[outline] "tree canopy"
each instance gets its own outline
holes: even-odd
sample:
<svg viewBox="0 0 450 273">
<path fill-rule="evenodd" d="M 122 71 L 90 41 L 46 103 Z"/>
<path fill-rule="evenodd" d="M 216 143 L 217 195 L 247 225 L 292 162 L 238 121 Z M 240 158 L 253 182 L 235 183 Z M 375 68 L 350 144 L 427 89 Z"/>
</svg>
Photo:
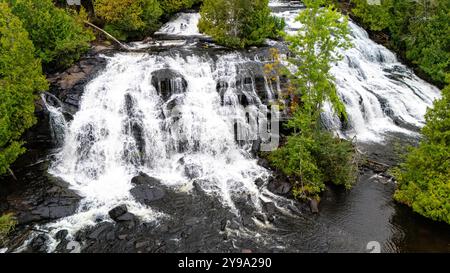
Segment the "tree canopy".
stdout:
<svg viewBox="0 0 450 273">
<path fill-rule="evenodd" d="M 426 116 L 426 126 L 422 129 L 423 138 L 418 147 L 412 148 L 410 152 L 403 163 L 393 171 L 393 173 L 398 183 L 398 188 L 394 196 L 396 200 L 409 206 L 416 212 L 424 216 L 438 221 L 442 221 L 450 224 L 450 114 L 450 84 L 442 90 L 442 99 L 436 101 L 433 108 L 429 109 Z M 448 78 L 450 81 L 450 74 Z"/>
<path fill-rule="evenodd" d="M 268 38 L 276 38 L 284 27 L 284 21 L 271 15 L 271 11 L 268 5 L 268 0 L 256 0 L 252 1 L 242 0 L 205 0 L 200 11 L 201 15 L 201 19 L 199 23 L 199 30 L 211 36 L 217 43 L 234 48 L 243 48 L 248 46 L 259 45 L 263 43 Z"/>
<path fill-rule="evenodd" d="M 23 143 L 20 138 L 24 131 L 29 128 L 35 123 L 34 112 L 34 100 L 35 96 L 39 91 L 47 89 L 47 82 L 42 74 L 41 63 L 35 56 L 35 49 L 30 39 L 28 34 L 19 18 L 12 14 L 11 10 L 6 3 L 0 3 L 0 174 L 7 172 L 9 165 L 16 160 L 17 157 L 24 152 Z"/>
</svg>

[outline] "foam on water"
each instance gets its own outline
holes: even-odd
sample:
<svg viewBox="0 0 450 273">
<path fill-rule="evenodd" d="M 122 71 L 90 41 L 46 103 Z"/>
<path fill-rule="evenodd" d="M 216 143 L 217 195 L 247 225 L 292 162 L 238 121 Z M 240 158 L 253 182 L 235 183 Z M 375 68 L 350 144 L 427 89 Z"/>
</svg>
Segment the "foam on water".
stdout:
<svg viewBox="0 0 450 273">
<path fill-rule="evenodd" d="M 180 36 L 198 36 L 203 35 L 199 32 L 198 25 L 200 18 L 200 13 L 179 13 L 175 19 L 167 23 L 161 27 L 162 28 L 155 33 L 158 34 L 175 35 Z"/>
<path fill-rule="evenodd" d="M 351 33 L 352 48 L 341 52 L 344 58 L 332 67 L 331 73 L 335 76 L 338 92 L 346 107 L 349 119 L 345 127 L 334 114 L 329 104 L 325 106 L 326 113 L 322 117 L 329 128 L 337 131 L 343 137 L 351 138 L 356 137 L 357 141 L 370 142 L 383 142 L 387 132 L 397 132 L 412 135 L 417 135 L 417 129 L 424 125 L 424 116 L 428 107 L 431 107 L 434 100 L 440 97 L 440 90 L 416 76 L 413 71 L 400 63 L 394 53 L 370 39 L 367 32 L 353 22 L 349 22 Z M 273 14 L 285 19 L 287 24 L 286 33 L 295 34 L 302 25 L 294 20 L 302 9 L 291 9 L 286 11 L 277 12 Z"/>
<path fill-rule="evenodd" d="M 235 142 L 234 127 L 236 120 L 245 120 L 245 111 L 238 101 L 235 89 L 238 70 L 230 62 L 236 65 L 250 61 L 237 54 L 222 56 L 215 62 L 208 57 L 190 56 L 183 58 L 177 55 L 164 57 L 146 54 L 119 54 L 108 59 L 108 64 L 104 72 L 88 84 L 81 100 L 80 108 L 67 128 L 64 145 L 49 173 L 64 179 L 83 197 L 77 214 L 47 226 L 52 229 L 67 228 L 74 232 L 87 225 L 93 225 L 100 219 L 108 219 L 107 212 L 119 204 L 126 204 L 131 212 L 146 219 L 157 219 L 159 214 L 151 209 L 136 202 L 130 194 L 132 177 L 142 171 L 160 179 L 167 185 L 176 188 L 190 189 L 194 180 L 186 177 L 185 165 L 195 170 L 197 184 L 208 193 L 216 195 L 235 212 L 232 199 L 233 195 L 251 195 L 254 205 L 258 205 L 259 192 L 254 182 L 257 177 L 267 177 L 267 171 L 257 165 L 248 153 Z M 168 68 L 180 74 L 187 82 L 186 92 L 176 92 L 165 102 L 152 83 L 153 72 Z M 229 103 L 221 104 L 221 98 L 216 90 L 218 81 L 226 82 L 229 87 L 223 98 Z M 177 100 L 177 114 L 176 118 L 168 109 L 170 102 Z M 136 139 L 132 129 L 138 126 L 142 136 L 141 140 Z M 185 149 L 180 152 L 177 148 L 181 143 Z M 178 87 L 173 83 L 174 91 Z"/>
</svg>

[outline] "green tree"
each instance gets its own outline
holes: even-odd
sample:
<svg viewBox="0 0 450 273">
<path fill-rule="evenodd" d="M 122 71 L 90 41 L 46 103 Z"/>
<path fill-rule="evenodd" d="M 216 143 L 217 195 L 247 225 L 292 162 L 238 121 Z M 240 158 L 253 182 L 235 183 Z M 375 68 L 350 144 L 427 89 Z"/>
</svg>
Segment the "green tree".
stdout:
<svg viewBox="0 0 450 273">
<path fill-rule="evenodd" d="M 442 99 L 438 100 L 434 103 L 434 108 L 428 110 L 426 117 L 426 126 L 422 129 L 423 138 L 418 147 L 411 149 L 404 162 L 392 171 L 399 185 L 394 195 L 394 199 L 411 207 L 416 212 L 424 216 L 438 221 L 442 221 L 450 224 L 450 114 L 450 84 L 447 87 L 442 90 Z M 450 81 L 450 74 L 448 78 Z"/>
<path fill-rule="evenodd" d="M 402 56 L 414 64 L 419 68 L 432 80 L 437 84 L 441 85 L 445 85 L 445 74 L 449 72 L 450 58 L 450 1 L 446 0 L 420 0 L 416 1 L 406 0 L 382 0 L 380 5 L 370 5 L 367 0 L 352 0 L 353 6 L 351 12 L 366 26 L 371 30 L 380 31 L 384 31 L 390 35 L 389 45 L 395 50 L 401 53 Z"/>
<path fill-rule="evenodd" d="M 351 2 L 356 6 L 352 10 L 355 16 L 360 17 L 364 23 L 370 27 L 373 30 L 379 31 L 388 28 L 392 22 L 391 21 L 391 16 L 390 9 L 392 6 L 392 0 L 381 0 L 380 3 L 382 4 L 374 4 L 367 0 L 352 0 Z"/>
<path fill-rule="evenodd" d="M 63 9 L 55 7 L 51 0 L 0 0 L 5 1 L 10 3 L 12 11 L 23 23 L 24 28 L 27 30 L 36 50 L 36 56 L 41 58 L 45 70 L 50 70 L 63 69 L 69 67 L 73 62 L 78 60 L 82 54 L 86 52 L 89 47 L 89 42 L 94 39 L 92 32 L 84 28 L 83 23 L 78 20 Z"/>
<path fill-rule="evenodd" d="M 256 0 L 252 1 L 242 0 L 205 0 L 200 11 L 201 15 L 201 19 L 199 23 L 199 30 L 211 36 L 217 43 L 234 48 L 243 48 L 249 46 L 262 44 L 266 38 L 273 38 L 277 37 L 284 27 L 284 21 L 271 15 L 271 11 L 268 5 L 268 0 Z"/>
<path fill-rule="evenodd" d="M 339 115 L 346 117 L 345 107 L 338 96 L 334 82 L 334 79 L 330 72 L 331 64 L 343 58 L 338 49 L 350 48 L 348 21 L 347 17 L 343 16 L 331 5 L 323 6 L 328 1 L 322 0 L 313 1 L 311 0 L 305 0 L 306 10 L 300 13 L 296 19 L 302 26 L 296 34 L 286 36 L 290 50 L 294 57 L 289 59 L 289 62 L 297 68 L 293 74 L 296 80 L 299 93 L 301 97 L 303 111 L 308 111 L 313 115 L 319 115 L 325 101 L 330 101 L 333 107 Z"/>
<path fill-rule="evenodd" d="M 157 29 L 159 25 L 159 19 L 163 12 L 158 1 L 156 0 L 96 0 L 94 5 L 96 13 L 105 23 L 105 30 L 121 40 L 126 40 L 130 38 L 142 38 L 145 34 L 149 34 Z"/>
<path fill-rule="evenodd" d="M 349 32 L 347 19 L 329 5 L 322 7 L 327 1 L 305 0 L 306 9 L 297 16 L 296 21 L 301 23 L 301 29 L 294 35 L 286 37 L 293 57 L 288 60 L 295 68 L 291 80 L 295 88 L 295 95 L 300 97 L 300 102 L 292 117 L 286 125 L 293 130 L 294 134 L 288 137 L 284 146 L 270 154 L 268 158 L 275 167 L 292 178 L 294 196 L 298 198 L 306 198 L 310 196 L 317 198 L 319 193 L 324 190 L 326 181 L 350 188 L 356 179 L 358 165 L 352 143 L 335 137 L 321 126 L 320 114 L 326 101 L 330 102 L 337 113 L 346 118 L 345 107 L 338 96 L 332 75 L 330 73 L 331 64 L 340 59 L 339 48 L 349 48 L 348 36 Z"/>
<path fill-rule="evenodd" d="M 31 41 L 19 18 L 12 14 L 10 9 L 6 3 L 0 3 L 0 175 L 7 172 L 10 164 L 14 162 L 20 154 L 24 153 L 23 143 L 20 138 L 24 131 L 29 128 L 35 123 L 34 112 L 34 99 L 38 91 L 48 89 L 47 83 L 42 74 L 41 64 L 39 60 L 34 57 L 35 50 Z"/>
<path fill-rule="evenodd" d="M 166 14 L 172 14 L 181 10 L 190 8 L 195 4 L 202 2 L 202 0 L 159 0 L 161 7 Z"/>
</svg>

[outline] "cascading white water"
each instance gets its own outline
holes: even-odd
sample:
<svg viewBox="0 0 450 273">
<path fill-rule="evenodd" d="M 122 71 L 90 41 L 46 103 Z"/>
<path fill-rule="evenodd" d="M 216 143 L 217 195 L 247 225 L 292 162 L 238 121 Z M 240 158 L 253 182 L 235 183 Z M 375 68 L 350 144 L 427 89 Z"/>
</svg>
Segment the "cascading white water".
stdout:
<svg viewBox="0 0 450 273">
<path fill-rule="evenodd" d="M 335 76 L 338 92 L 346 107 L 349 119 L 344 129 L 341 122 L 334 114 L 328 104 L 323 118 L 329 128 L 338 131 L 342 137 L 355 138 L 359 141 L 365 142 L 369 141 L 384 142 L 386 132 L 398 132 L 411 135 L 416 134 L 417 128 L 424 126 L 424 117 L 427 107 L 432 107 L 432 102 L 440 96 L 439 90 L 435 87 L 418 78 L 412 71 L 398 61 L 394 53 L 370 39 L 367 32 L 353 22 L 349 22 L 351 33 L 352 48 L 341 52 L 344 58 L 335 65 L 330 72 Z M 273 13 L 279 17 L 284 18 L 287 24 L 286 30 L 287 34 L 294 34 L 302 25 L 294 20 L 302 9 L 292 9 Z"/>
<path fill-rule="evenodd" d="M 79 110 L 67 127 L 63 146 L 49 172 L 64 179 L 83 197 L 77 214 L 47 225 L 53 233 L 62 228 L 67 229 L 72 234 L 87 225 L 94 225 L 98 219 L 108 220 L 108 210 L 120 204 L 126 204 L 131 212 L 147 221 L 166 216 L 135 201 L 130 193 L 132 188 L 131 179 L 141 171 L 160 179 L 166 185 L 181 191 L 189 191 L 194 182 L 210 195 L 215 195 L 236 213 L 233 202 L 233 196 L 251 196 L 253 205 L 258 207 L 260 200 L 274 200 L 279 199 L 266 190 L 260 191 L 254 182 L 258 177 L 267 178 L 268 172 L 257 164 L 248 152 L 252 141 L 236 142 L 235 122 L 241 125 L 238 134 L 249 139 L 255 139 L 255 131 L 260 113 L 259 106 L 275 98 L 275 92 L 265 83 L 264 91 L 267 100 L 260 98 L 261 94 L 256 88 L 254 69 L 248 67 L 261 66 L 262 62 L 247 59 L 238 53 L 224 54 L 214 58 L 196 53 L 191 53 L 185 56 L 175 54 L 153 55 L 145 53 L 126 53 L 108 57 L 108 64 L 104 71 L 87 85 L 82 98 Z M 357 136 L 360 141 L 384 141 L 383 132 L 389 131 L 413 133 L 400 123 L 421 127 L 426 108 L 440 95 L 437 89 L 421 80 L 397 61 L 396 56 L 383 47 L 371 41 L 364 30 L 351 23 L 353 48 L 344 52 L 345 58 L 333 68 L 339 93 L 346 104 L 349 115 L 349 130 L 342 130 L 340 121 L 328 110 L 324 117 L 328 125 L 338 131 L 345 137 Z M 197 25 L 199 14 L 182 14 L 161 29 L 159 33 L 182 36 L 198 35 Z M 300 26 L 293 20 L 301 9 L 273 13 L 286 19 L 288 25 L 286 30 L 292 33 Z M 242 104 L 249 105 L 245 110 Z"/>
<path fill-rule="evenodd" d="M 175 35 L 182 36 L 198 36 L 203 35 L 199 31 L 198 26 L 197 26 L 200 19 L 200 13 L 178 13 L 175 19 L 169 22 L 162 26 L 160 30 L 155 33 L 158 34 Z"/>
<path fill-rule="evenodd" d="M 56 143 L 59 146 L 63 144 L 65 137 L 65 132 L 67 125 L 63 112 L 63 106 L 61 102 L 53 95 L 45 92 L 41 96 L 42 101 L 49 114 L 49 122 L 50 130 L 52 134 L 52 138 Z"/>
<path fill-rule="evenodd" d="M 106 70 L 87 86 L 81 101 L 81 107 L 68 127 L 64 145 L 50 172 L 68 182 L 83 198 L 78 214 L 51 226 L 56 227 L 77 223 L 92 224 L 96 218 L 104 218 L 108 211 L 119 204 L 124 203 L 137 215 L 149 218 L 157 216 L 154 212 L 135 202 L 129 191 L 132 187 L 131 178 L 142 171 L 161 180 L 167 185 L 182 190 L 190 189 L 194 180 L 207 193 L 214 194 L 233 210 L 232 195 L 251 195 L 253 203 L 257 206 L 259 201 L 259 192 L 254 182 L 257 177 L 267 177 L 267 171 L 257 165 L 248 152 L 236 143 L 234 127 L 235 122 L 247 124 L 247 118 L 255 120 L 253 116 L 247 117 L 244 107 L 239 104 L 239 96 L 243 86 L 236 83 L 243 72 L 238 65 L 250 62 L 237 54 L 223 55 L 214 62 L 211 58 L 192 55 L 183 58 L 179 55 L 163 56 L 144 54 L 118 54 L 108 59 Z M 253 108 L 261 104 L 252 84 L 245 91 L 254 102 Z M 169 75 L 168 89 L 161 88 L 167 81 L 157 82 L 158 71 L 163 71 L 162 76 Z M 222 95 L 216 90 L 219 82 L 224 86 Z M 170 95 L 164 92 L 171 89 Z"/>
</svg>

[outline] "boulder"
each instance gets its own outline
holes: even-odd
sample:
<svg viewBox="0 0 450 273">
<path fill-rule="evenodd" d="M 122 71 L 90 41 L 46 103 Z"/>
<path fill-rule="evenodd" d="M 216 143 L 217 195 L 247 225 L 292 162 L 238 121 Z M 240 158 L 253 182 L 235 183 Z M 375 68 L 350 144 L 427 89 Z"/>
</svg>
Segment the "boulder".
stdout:
<svg viewBox="0 0 450 273">
<path fill-rule="evenodd" d="M 108 213 L 112 220 L 113 219 L 115 222 L 121 216 L 127 213 L 128 211 L 127 206 L 125 205 L 121 205 L 119 206 L 118 206 L 109 211 L 109 213 Z"/>
<path fill-rule="evenodd" d="M 41 234 L 38 235 L 38 236 L 33 239 L 32 240 L 30 246 L 32 251 L 35 252 L 41 253 L 45 253 L 47 249 L 46 246 L 47 237 L 45 235 Z"/>
<path fill-rule="evenodd" d="M 280 179 L 274 179 L 270 181 L 268 185 L 268 189 L 272 192 L 279 195 L 286 195 L 291 191 L 292 187 L 292 185 L 288 182 L 283 181 Z"/>
<path fill-rule="evenodd" d="M 55 239 L 59 240 L 60 241 L 64 240 L 67 236 L 68 235 L 68 231 L 65 229 L 61 230 L 59 230 L 55 235 Z"/>
<path fill-rule="evenodd" d="M 138 202 L 149 205 L 151 202 L 157 201 L 165 197 L 165 191 L 161 188 L 148 185 L 138 185 L 129 191 Z"/>
<path fill-rule="evenodd" d="M 153 177 L 151 177 L 146 174 L 141 172 L 139 175 L 133 178 L 132 177 L 131 183 L 134 185 L 160 185 L 160 180 L 157 179 Z"/>
<path fill-rule="evenodd" d="M 257 178 L 255 181 L 256 186 L 258 187 L 262 187 L 264 184 L 264 180 L 261 178 Z"/>
<path fill-rule="evenodd" d="M 118 217 L 117 217 L 116 221 L 121 222 L 132 221 L 136 218 L 135 217 L 132 213 L 126 212 L 126 213 Z"/>
</svg>

